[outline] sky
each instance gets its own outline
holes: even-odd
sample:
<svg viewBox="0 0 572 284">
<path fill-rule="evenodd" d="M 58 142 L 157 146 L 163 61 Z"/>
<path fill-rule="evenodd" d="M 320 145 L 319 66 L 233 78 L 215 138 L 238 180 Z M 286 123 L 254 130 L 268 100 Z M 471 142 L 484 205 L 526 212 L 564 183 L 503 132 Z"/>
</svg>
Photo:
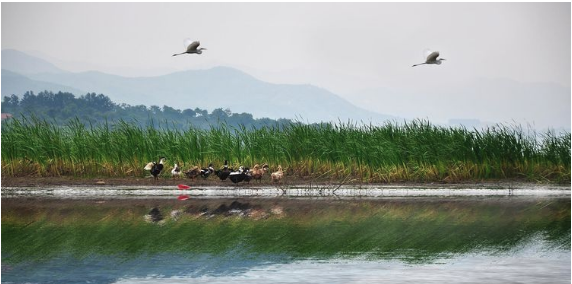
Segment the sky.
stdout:
<svg viewBox="0 0 572 284">
<path fill-rule="evenodd" d="M 329 90 L 352 102 L 354 96 L 362 96 L 354 102 L 375 111 L 391 112 L 391 108 L 368 105 L 367 94 L 375 95 L 375 90 L 392 90 L 394 94 L 413 93 L 421 95 L 437 91 L 445 93 L 467 88 L 482 79 L 506 79 L 525 84 L 549 83 L 570 89 L 571 73 L 571 32 L 570 3 L 426 3 L 2 3 L 1 49 L 12 48 L 47 59 L 63 69 L 77 72 L 91 70 L 126 76 L 150 76 L 191 69 L 203 69 L 221 65 L 238 68 L 260 79 L 275 83 L 312 84 Z M 184 50 L 183 42 L 187 38 L 199 40 L 206 51 L 200 56 L 170 56 Z M 446 60 L 441 66 L 410 66 L 424 61 L 423 54 L 425 49 L 438 50 Z M 445 120 L 447 110 L 460 108 L 452 106 L 421 114 Z M 508 118 L 494 115 L 488 118 L 493 121 Z M 405 116 L 416 115 L 411 109 Z M 380 102 L 374 98 L 369 102 Z"/>
</svg>

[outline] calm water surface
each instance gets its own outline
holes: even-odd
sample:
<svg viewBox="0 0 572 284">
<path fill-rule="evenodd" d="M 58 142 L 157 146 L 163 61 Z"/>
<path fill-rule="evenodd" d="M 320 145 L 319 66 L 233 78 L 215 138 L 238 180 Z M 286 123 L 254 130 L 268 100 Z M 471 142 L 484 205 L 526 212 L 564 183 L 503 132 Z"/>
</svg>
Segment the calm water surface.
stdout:
<svg viewBox="0 0 572 284">
<path fill-rule="evenodd" d="M 175 198 L 145 199 L 139 195 L 135 198 L 101 197 L 74 200 L 58 197 L 6 196 L 3 188 L 2 209 L 2 283 L 390 283 L 570 283 L 571 276 L 570 225 L 570 197 L 565 190 L 559 194 L 514 196 L 506 194 L 420 197 L 312 198 L 304 199 L 285 196 L 278 198 L 204 198 L 181 201 Z M 162 220 L 155 223 L 144 218 L 154 208 L 161 212 Z"/>
</svg>

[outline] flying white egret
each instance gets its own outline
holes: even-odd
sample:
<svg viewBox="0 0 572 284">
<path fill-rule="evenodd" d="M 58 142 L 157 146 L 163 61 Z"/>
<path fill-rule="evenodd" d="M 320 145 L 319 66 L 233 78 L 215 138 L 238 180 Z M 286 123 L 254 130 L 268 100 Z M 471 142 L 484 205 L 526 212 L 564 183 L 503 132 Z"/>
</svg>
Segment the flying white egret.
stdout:
<svg viewBox="0 0 572 284">
<path fill-rule="evenodd" d="M 425 64 L 435 64 L 439 65 L 443 62 L 440 62 L 447 59 L 439 58 L 438 60 L 439 55 L 439 51 L 429 52 L 431 51 L 426 50 L 427 55 L 426 60 L 424 63 L 416 64 L 415 63 L 412 67 Z"/>
<path fill-rule="evenodd" d="M 186 47 L 186 51 L 181 53 L 175 54 L 172 55 L 175 56 L 185 54 L 202 54 L 202 50 L 206 50 L 206 48 L 199 48 L 197 47 L 201 44 L 200 43 L 199 41 L 193 41 L 189 39 L 186 39 L 184 43 L 185 47 Z"/>
</svg>

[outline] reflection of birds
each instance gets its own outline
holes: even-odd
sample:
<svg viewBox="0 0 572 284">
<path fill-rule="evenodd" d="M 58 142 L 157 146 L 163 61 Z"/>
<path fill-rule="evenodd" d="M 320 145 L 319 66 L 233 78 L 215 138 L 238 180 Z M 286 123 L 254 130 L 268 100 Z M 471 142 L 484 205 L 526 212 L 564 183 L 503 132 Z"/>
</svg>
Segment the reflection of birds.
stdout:
<svg viewBox="0 0 572 284">
<path fill-rule="evenodd" d="M 423 63 L 418 64 L 414 64 L 412 67 L 425 64 L 435 64 L 440 65 L 442 60 L 447 60 L 442 58 L 437 59 L 439 56 L 439 52 L 437 51 L 434 52 L 430 53 L 427 57 L 426 61 Z"/>
<path fill-rule="evenodd" d="M 226 180 L 230 174 L 233 170 L 228 168 L 228 162 L 229 161 L 225 160 L 223 168 L 215 171 L 215 175 L 219 177 L 222 181 Z"/>
<path fill-rule="evenodd" d="M 144 169 L 147 170 L 149 170 L 151 174 L 154 178 L 156 180 L 158 180 L 158 176 L 162 170 L 164 166 L 165 157 L 161 157 L 159 162 L 150 162 L 146 165 Z"/>
<path fill-rule="evenodd" d="M 232 172 L 229 175 L 229 179 L 234 183 L 238 183 L 244 181 L 250 182 L 248 181 L 250 181 L 252 177 L 249 172 L 250 171 L 249 168 L 244 168 L 241 166 L 238 171 Z"/>
<path fill-rule="evenodd" d="M 176 164 L 175 162 L 174 167 L 171 172 L 173 178 L 174 177 L 179 177 L 181 173 L 180 167 L 179 169 L 177 162 Z"/>
<path fill-rule="evenodd" d="M 186 51 L 181 53 L 175 54 L 172 55 L 174 56 L 186 54 L 202 54 L 202 50 L 206 50 L 206 48 L 199 48 L 197 47 L 201 44 L 200 43 L 199 41 L 195 41 L 191 42 L 188 40 L 185 41 Z"/>
</svg>

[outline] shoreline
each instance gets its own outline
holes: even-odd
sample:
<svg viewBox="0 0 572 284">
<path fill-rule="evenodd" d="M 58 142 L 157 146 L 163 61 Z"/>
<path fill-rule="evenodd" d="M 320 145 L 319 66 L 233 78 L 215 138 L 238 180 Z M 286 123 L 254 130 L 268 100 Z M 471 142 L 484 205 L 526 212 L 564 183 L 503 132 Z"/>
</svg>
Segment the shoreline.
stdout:
<svg viewBox="0 0 572 284">
<path fill-rule="evenodd" d="M 571 187 L 570 183 L 563 184 L 559 183 L 541 182 L 535 182 L 524 180 L 511 179 L 489 180 L 472 180 L 452 182 L 427 182 L 405 181 L 386 183 L 373 183 L 353 181 L 346 182 L 338 180 L 318 180 L 310 178 L 292 177 L 288 177 L 281 183 L 274 183 L 270 181 L 269 177 L 264 177 L 261 182 L 253 180 L 249 183 L 242 182 L 238 184 L 234 184 L 229 180 L 221 181 L 212 177 L 208 179 L 204 179 L 198 178 L 194 180 L 182 178 L 178 179 L 164 178 L 155 181 L 150 177 L 108 177 L 99 178 L 71 177 L 64 176 L 60 177 L 1 177 L 1 187 L 32 187 L 55 186 L 94 186 L 103 187 L 126 186 L 155 186 L 159 187 L 174 186 L 181 184 L 192 186 L 207 187 L 227 187 L 231 188 L 240 187 L 254 188 L 269 187 L 300 186 L 313 187 L 360 186 L 378 186 L 382 187 L 391 186 L 401 186 L 424 187 L 430 188 L 437 187 L 448 187 L 452 188 L 459 187 L 507 188 L 515 188 L 531 186 L 534 187 L 540 186 Z"/>
</svg>

